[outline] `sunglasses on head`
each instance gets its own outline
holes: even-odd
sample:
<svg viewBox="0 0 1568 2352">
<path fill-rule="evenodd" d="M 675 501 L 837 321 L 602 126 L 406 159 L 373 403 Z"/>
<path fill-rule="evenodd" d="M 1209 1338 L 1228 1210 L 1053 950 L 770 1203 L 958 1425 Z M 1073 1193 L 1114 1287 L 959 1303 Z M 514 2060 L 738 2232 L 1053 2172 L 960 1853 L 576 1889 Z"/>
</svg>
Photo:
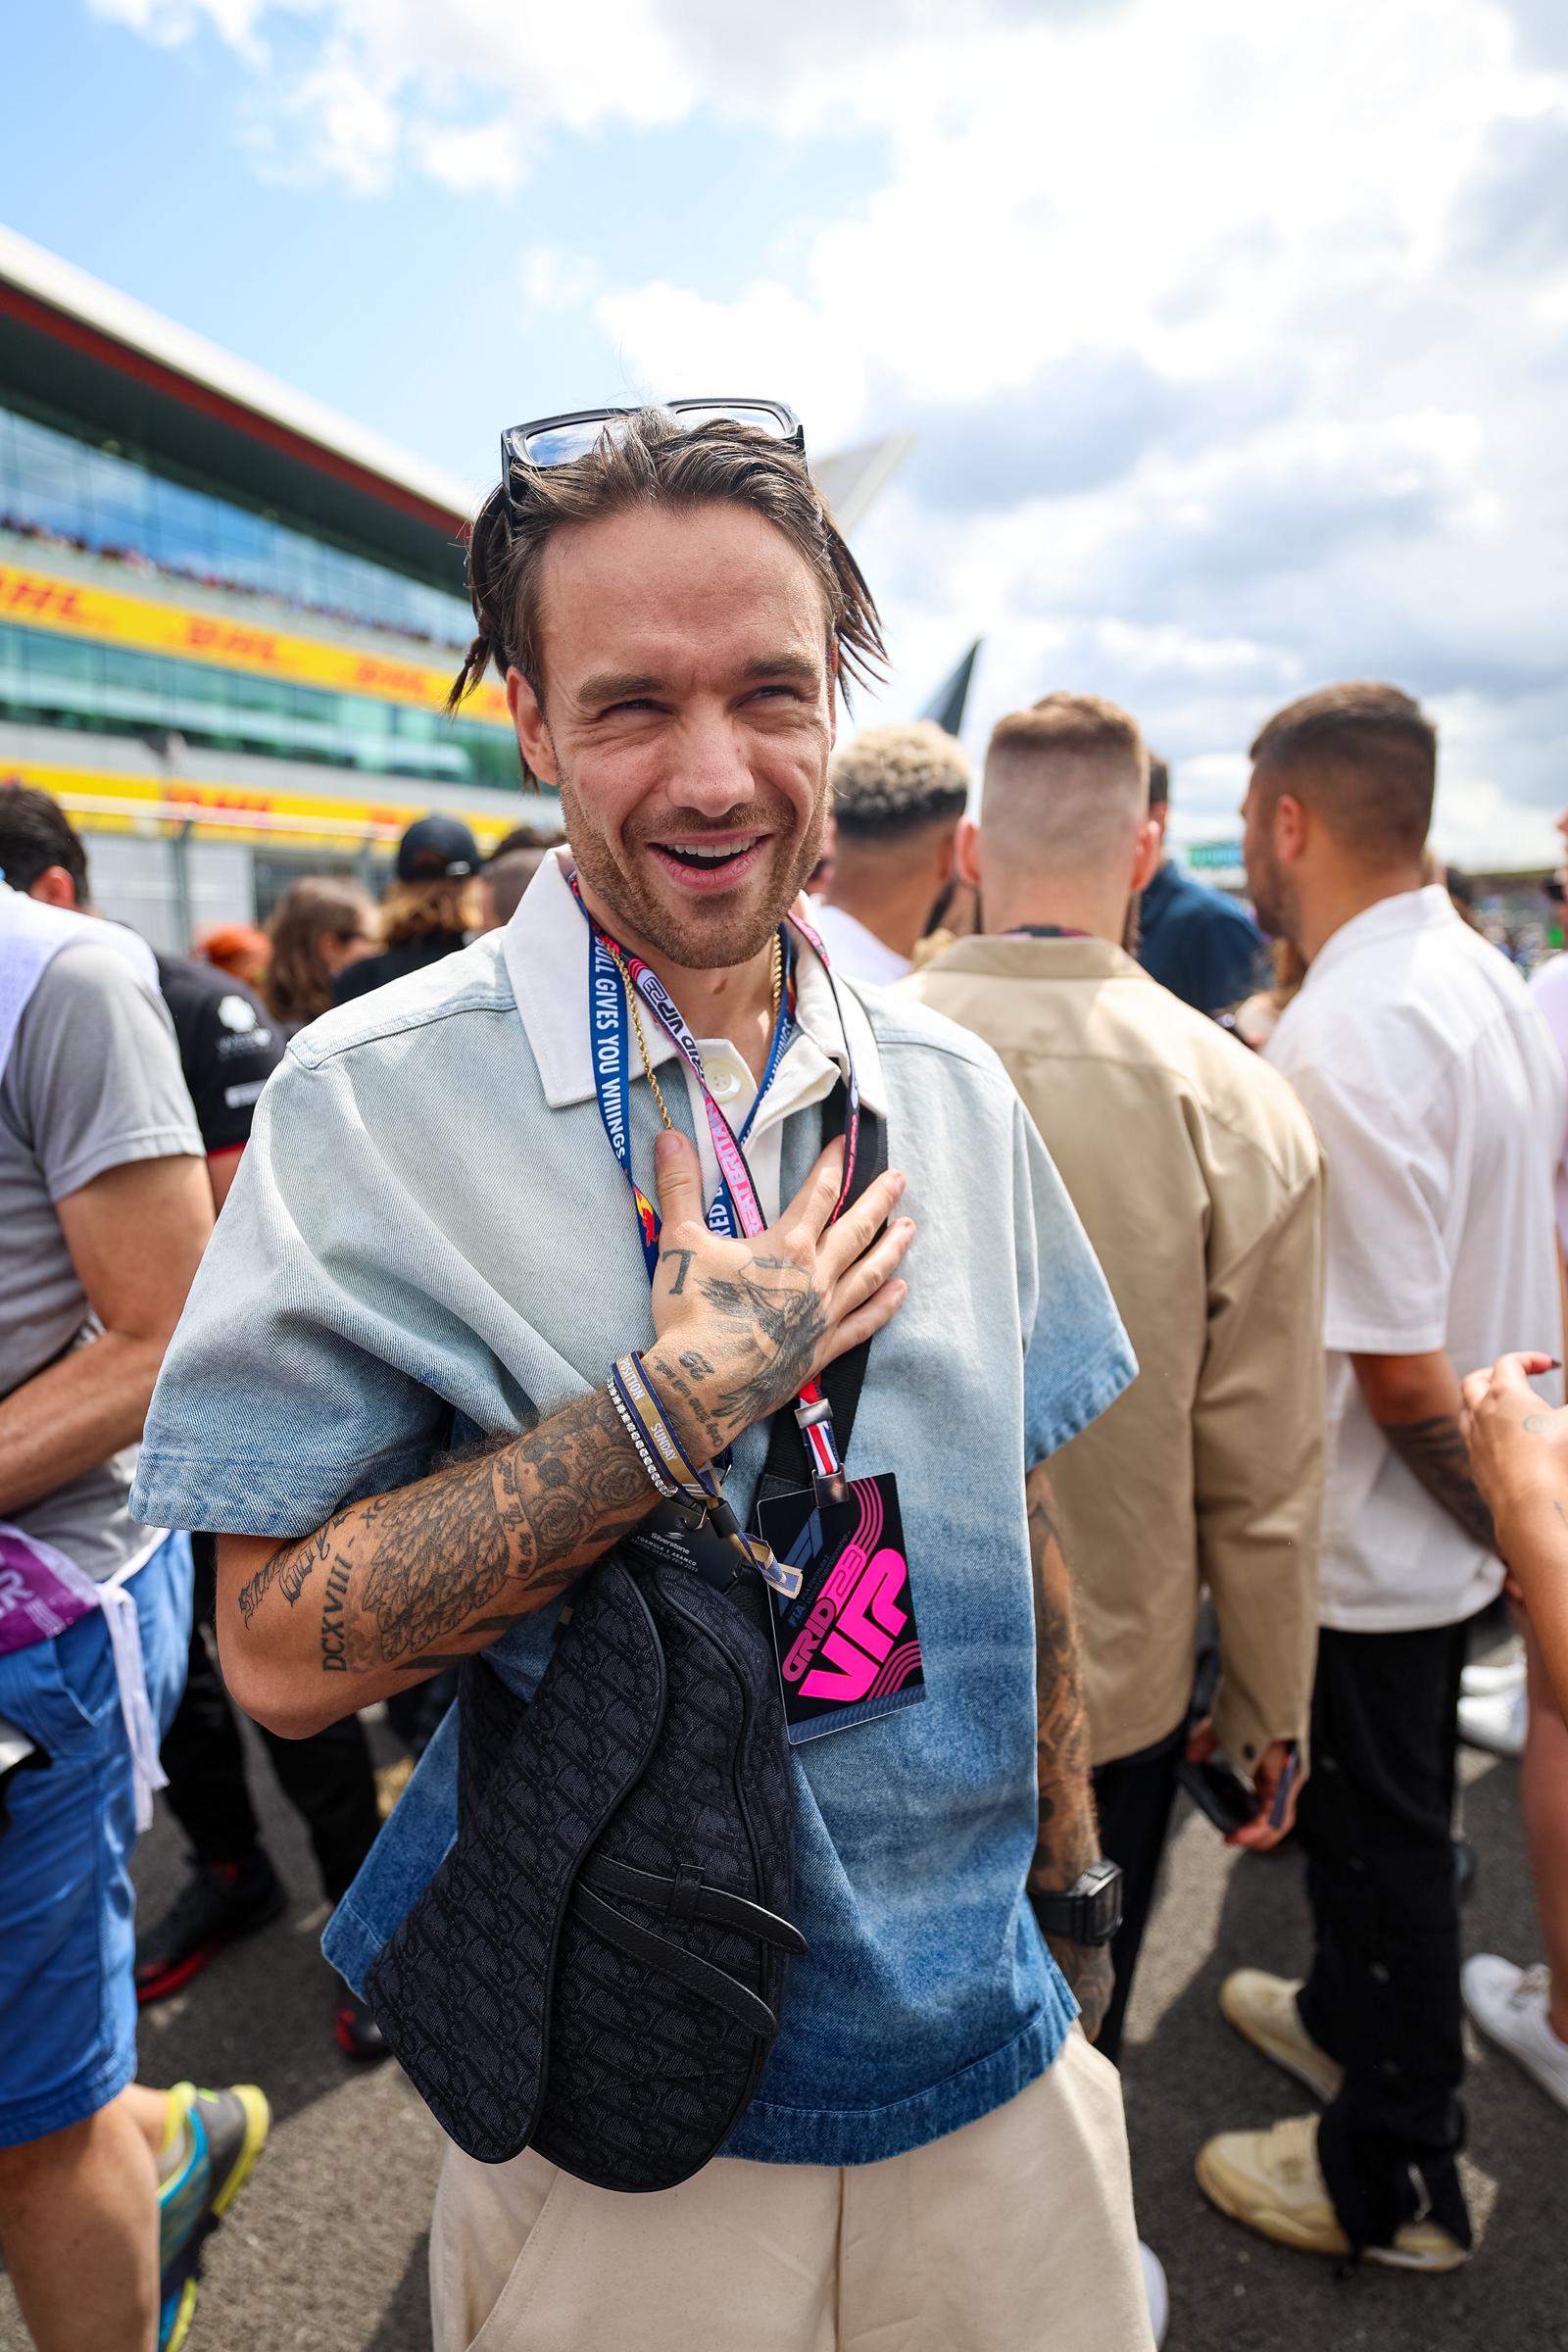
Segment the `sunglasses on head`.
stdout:
<svg viewBox="0 0 1568 2352">
<path fill-rule="evenodd" d="M 612 407 L 550 416 L 509 428 L 502 434 L 502 486 L 509 503 L 515 474 L 569 464 L 589 455 L 607 435 L 612 440 L 623 436 L 631 419 L 642 412 L 638 407 Z M 688 432 L 714 423 L 742 425 L 760 431 L 800 457 L 805 455 L 804 431 L 799 419 L 787 405 L 767 399 L 680 399 L 660 404 Z"/>
</svg>

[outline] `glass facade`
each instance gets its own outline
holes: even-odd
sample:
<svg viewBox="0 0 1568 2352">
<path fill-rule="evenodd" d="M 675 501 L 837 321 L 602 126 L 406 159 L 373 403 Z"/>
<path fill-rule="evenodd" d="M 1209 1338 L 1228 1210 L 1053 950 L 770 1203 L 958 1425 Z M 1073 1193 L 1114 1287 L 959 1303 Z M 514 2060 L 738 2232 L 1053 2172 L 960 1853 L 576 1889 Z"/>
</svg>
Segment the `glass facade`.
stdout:
<svg viewBox="0 0 1568 2352">
<path fill-rule="evenodd" d="M 431 710 L 241 673 L 125 648 L 100 645 L 9 625 L 0 627 L 0 717 L 111 734 L 176 731 L 193 747 L 259 755 L 445 782 L 517 790 L 523 782 L 515 739 L 508 728 L 448 717 Z"/>
<path fill-rule="evenodd" d="M 196 484 L 178 481 L 112 443 L 98 447 L 11 407 L 0 405 L 0 529 L 95 553 L 371 629 L 389 630 L 441 647 L 465 647 L 473 630 L 466 599 L 408 576 Z"/>
</svg>

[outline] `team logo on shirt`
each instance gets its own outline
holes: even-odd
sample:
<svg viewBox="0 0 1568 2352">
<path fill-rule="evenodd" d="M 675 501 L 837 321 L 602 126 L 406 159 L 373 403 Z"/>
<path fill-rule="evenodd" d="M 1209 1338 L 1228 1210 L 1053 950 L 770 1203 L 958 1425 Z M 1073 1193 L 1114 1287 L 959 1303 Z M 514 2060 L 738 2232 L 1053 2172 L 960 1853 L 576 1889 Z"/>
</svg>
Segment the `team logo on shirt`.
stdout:
<svg viewBox="0 0 1568 2352">
<path fill-rule="evenodd" d="M 219 1003 L 217 1008 L 218 1016 L 225 1028 L 235 1032 L 253 1031 L 258 1025 L 256 1008 L 248 1000 L 238 995 L 226 995 Z"/>
</svg>

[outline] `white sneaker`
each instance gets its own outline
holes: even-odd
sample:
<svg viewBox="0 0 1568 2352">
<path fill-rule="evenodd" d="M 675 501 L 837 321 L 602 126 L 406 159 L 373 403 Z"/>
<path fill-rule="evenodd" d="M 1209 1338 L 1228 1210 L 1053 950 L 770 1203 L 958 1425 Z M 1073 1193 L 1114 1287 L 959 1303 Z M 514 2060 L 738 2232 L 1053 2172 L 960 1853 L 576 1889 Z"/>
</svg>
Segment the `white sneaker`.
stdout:
<svg viewBox="0 0 1568 2352">
<path fill-rule="evenodd" d="M 1139 2250 L 1155 2352 L 1163 2345 L 1168 2326 L 1169 2306 L 1168 2288 L 1165 2272 L 1158 2258 L 1147 2244 L 1140 2240 Z"/>
<path fill-rule="evenodd" d="M 1476 1954 L 1465 1961 L 1460 1977 L 1464 2002 L 1476 2026 L 1502 2048 L 1563 2108 L 1568 2110 L 1568 2046 L 1551 2028 L 1547 2013 L 1551 1972 L 1542 1964 L 1524 1970 L 1498 1955 Z"/>
<path fill-rule="evenodd" d="M 1457 1712 L 1460 1738 L 1471 1746 L 1507 1758 L 1517 1758 L 1523 1753 L 1528 1724 L 1528 1699 L 1523 1686 L 1514 1690 L 1459 1699 Z"/>
<path fill-rule="evenodd" d="M 1498 1658 L 1467 1665 L 1461 1673 L 1461 1692 L 1464 1697 L 1482 1697 L 1524 1689 L 1526 1681 L 1526 1663 L 1523 1643 L 1516 1637 L 1508 1650 Z"/>
<path fill-rule="evenodd" d="M 1266 2056 L 1313 2091 L 1325 2105 L 1337 2097 L 1343 2082 L 1343 2068 L 1309 2038 L 1296 2004 L 1300 1983 L 1255 1970 L 1239 1970 L 1225 1978 L 1218 1994 L 1221 2012 L 1237 2031 Z"/>
</svg>

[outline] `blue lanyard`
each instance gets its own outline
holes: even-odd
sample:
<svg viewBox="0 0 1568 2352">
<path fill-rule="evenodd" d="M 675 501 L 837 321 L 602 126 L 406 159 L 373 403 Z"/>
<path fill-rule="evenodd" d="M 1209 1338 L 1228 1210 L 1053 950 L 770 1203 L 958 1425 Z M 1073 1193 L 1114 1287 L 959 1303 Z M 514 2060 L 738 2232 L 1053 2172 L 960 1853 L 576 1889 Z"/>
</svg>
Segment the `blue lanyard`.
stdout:
<svg viewBox="0 0 1568 2352">
<path fill-rule="evenodd" d="M 602 1121 L 612 1150 L 633 1194 L 647 1269 L 651 1283 L 658 1266 L 660 1227 L 659 1211 L 637 1182 L 630 1148 L 630 1035 L 626 992 L 617 962 L 584 907 L 590 933 L 589 1015 L 596 1092 Z M 783 988 L 763 1073 L 736 1145 L 743 1148 L 794 1030 L 789 1005 L 794 948 L 786 931 L 783 938 Z M 710 1230 L 727 1238 L 738 1238 L 743 1230 L 721 1171 L 719 1188 L 705 1216 Z M 706 1095 L 707 1081 L 693 1040 L 686 1054 Z"/>
</svg>

